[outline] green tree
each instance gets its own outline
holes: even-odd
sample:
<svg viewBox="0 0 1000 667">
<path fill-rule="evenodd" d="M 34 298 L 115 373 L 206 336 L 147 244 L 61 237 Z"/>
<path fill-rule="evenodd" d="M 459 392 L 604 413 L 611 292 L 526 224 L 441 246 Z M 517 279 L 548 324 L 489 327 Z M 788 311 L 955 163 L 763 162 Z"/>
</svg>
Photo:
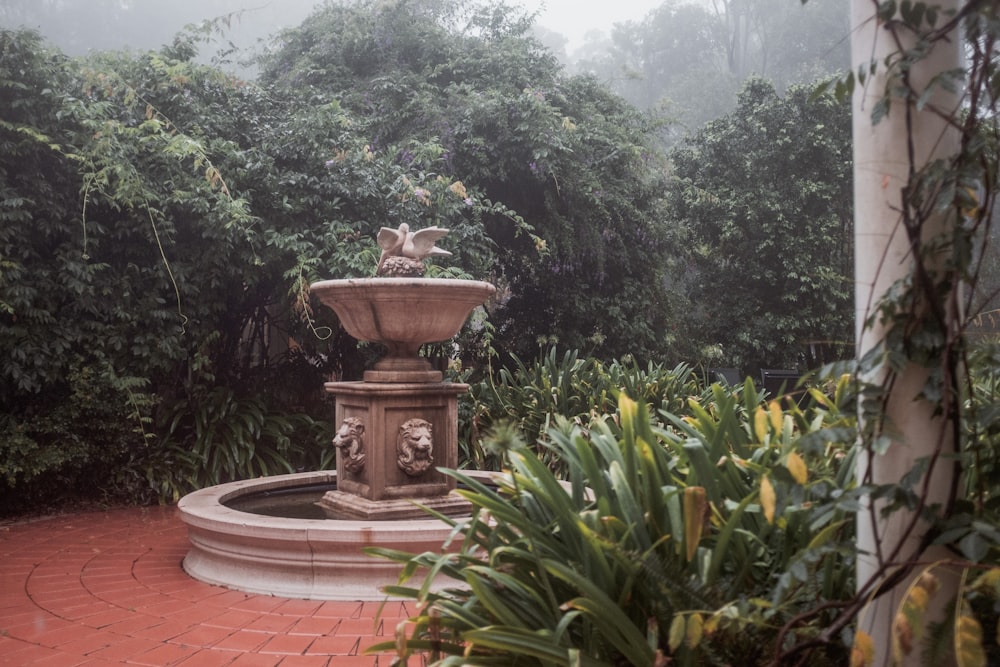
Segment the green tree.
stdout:
<svg viewBox="0 0 1000 667">
<path fill-rule="evenodd" d="M 303 104 L 192 61 L 197 44 L 184 35 L 166 50 L 133 55 L 112 52 L 72 61 L 45 49 L 36 34 L 0 31 L 0 83 L 11 92 L 0 104 L 0 125 L 3 227 L 0 231 L 0 350 L 0 410 L 6 453 L 2 470 L 11 485 L 73 468 L 99 454 L 106 471 L 124 463 L 142 468 L 149 457 L 160 461 L 138 476 L 196 474 L 201 458 L 184 451 L 204 428 L 184 428 L 203 407 L 223 404 L 257 412 L 310 406 L 310 414 L 323 414 L 321 383 L 325 374 L 359 375 L 366 358 L 346 335 L 324 335 L 337 327 L 332 315 L 313 308 L 307 285 L 318 277 L 370 275 L 375 266 L 374 235 L 385 221 L 436 222 L 453 229 L 463 243 L 456 257 L 459 267 L 488 267 L 491 253 L 478 215 L 510 213 L 486 202 L 477 190 L 424 169 L 441 150 L 433 141 L 411 141 L 412 160 L 374 151 L 362 125 L 335 103 Z M 103 433 L 92 433 L 83 415 L 100 395 L 94 422 Z M 166 447 L 174 458 L 158 460 Z"/>
<path fill-rule="evenodd" d="M 695 306 L 689 312 L 689 336 L 705 345 L 720 345 L 722 356 L 713 363 L 736 366 L 751 374 L 761 367 L 812 368 L 839 357 L 851 331 L 851 176 L 849 109 L 826 99 L 811 101 L 807 90 L 794 88 L 782 98 L 770 83 L 754 79 L 743 89 L 736 111 L 707 125 L 672 153 L 676 179 L 669 195 L 687 250 L 684 283 Z"/>
<path fill-rule="evenodd" d="M 592 73 L 641 109 L 657 109 L 675 122 L 666 128 L 665 140 L 670 144 L 709 121 L 733 110 L 742 84 L 751 76 L 771 79 L 780 90 L 797 83 L 808 83 L 847 66 L 848 36 L 846 1 L 801 4 L 782 0 L 716 0 L 709 4 L 677 0 L 667 0 L 640 21 L 616 24 L 606 45 L 593 45 L 574 66 L 578 70 Z"/>
<path fill-rule="evenodd" d="M 566 77 L 553 57 L 528 35 L 529 19 L 501 3 L 462 4 L 451 0 L 417 2 L 363 3 L 324 6 L 299 29 L 285 34 L 281 47 L 264 59 L 261 78 L 285 91 L 328 101 L 335 100 L 359 119 L 373 153 L 407 163 L 415 158 L 411 144 L 440 146 L 439 154 L 427 169 L 480 189 L 491 202 L 501 202 L 518 213 L 544 243 L 506 216 L 484 211 L 482 219 L 499 259 L 489 278 L 501 285 L 503 296 L 493 311 L 500 348 L 530 357 L 538 340 L 557 336 L 564 345 L 589 349 L 605 357 L 632 351 L 641 357 L 661 355 L 668 346 L 661 263 L 656 261 L 665 251 L 663 230 L 658 221 L 662 173 L 650 143 L 654 127 L 639 113 L 591 79 Z"/>
</svg>

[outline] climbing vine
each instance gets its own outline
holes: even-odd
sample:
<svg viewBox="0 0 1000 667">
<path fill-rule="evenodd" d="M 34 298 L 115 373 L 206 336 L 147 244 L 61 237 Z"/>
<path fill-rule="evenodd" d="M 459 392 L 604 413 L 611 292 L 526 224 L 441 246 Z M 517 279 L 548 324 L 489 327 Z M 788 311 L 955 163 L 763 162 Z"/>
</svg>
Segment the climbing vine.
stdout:
<svg viewBox="0 0 1000 667">
<path fill-rule="evenodd" d="M 986 665 L 988 651 L 995 661 L 996 643 L 988 631 L 996 627 L 996 600 L 1000 595 L 1000 523 L 997 519 L 995 475 L 979 471 L 996 459 L 998 414 L 992 388 L 998 373 L 994 342 L 969 342 L 975 318 L 997 297 L 996 288 L 981 281 L 984 266 L 995 256 L 989 244 L 996 210 L 999 123 L 997 117 L 1000 24 L 995 3 L 971 1 L 953 5 L 872 0 L 870 13 L 875 40 L 889 40 L 888 55 L 860 63 L 856 70 L 823 86 L 839 96 L 863 96 L 860 122 L 901 124 L 906 168 L 900 184 L 885 175 L 881 183 L 897 222 L 889 233 L 898 237 L 909 259 L 909 269 L 870 302 L 858 304 L 864 330 L 873 341 L 853 366 L 857 395 L 860 454 L 871 464 L 861 467 L 854 488 L 845 491 L 857 501 L 860 523 L 875 526 L 874 542 L 859 542 L 876 565 L 859 571 L 855 596 L 826 603 L 789 621 L 780 637 L 811 622 L 817 614 L 840 610 L 817 636 L 779 651 L 774 664 L 804 664 L 810 652 L 826 642 L 847 640 L 854 646 L 851 665 L 892 664 L 934 664 L 951 659 L 962 665 Z M 872 471 L 907 432 L 906 419 L 918 419 L 921 409 L 933 413 L 925 424 L 934 430 L 932 447 L 915 455 L 912 466 L 887 477 Z M 879 646 L 863 622 L 879 598 L 895 591 L 888 646 Z M 966 60 L 965 67 L 946 67 L 927 75 L 928 64 L 960 36 Z M 888 254 L 877 259 L 876 276 L 899 258 Z M 940 585 L 954 571 L 959 571 L 957 588 Z M 940 130 L 921 120 L 920 115 L 934 117 Z M 862 168 L 860 178 L 877 178 Z"/>
</svg>

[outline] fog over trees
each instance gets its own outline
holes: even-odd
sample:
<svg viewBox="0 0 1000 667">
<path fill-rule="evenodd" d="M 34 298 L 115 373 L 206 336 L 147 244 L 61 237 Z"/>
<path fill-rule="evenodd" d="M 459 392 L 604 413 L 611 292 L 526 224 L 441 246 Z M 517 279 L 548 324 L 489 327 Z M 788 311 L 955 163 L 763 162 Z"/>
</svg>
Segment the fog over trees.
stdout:
<svg viewBox="0 0 1000 667">
<path fill-rule="evenodd" d="M 9 481 L 72 468 L 84 481 L 91 466 L 131 460 L 125 492 L 169 495 L 203 479 L 188 450 L 196 406 L 235 402 L 262 415 L 324 413 L 316 405 L 324 376 L 354 379 L 378 351 L 346 337 L 332 314 L 309 299 L 308 284 L 319 279 L 372 275 L 377 230 L 388 223 L 448 227 L 451 257 L 435 271 L 490 280 L 501 289 L 481 322 L 458 340 L 460 362 L 479 374 L 555 345 L 595 359 L 734 367 L 752 376 L 761 368 L 809 368 L 821 355 L 833 355 L 851 337 L 845 304 L 850 271 L 846 107 L 789 86 L 828 71 L 818 39 L 842 33 L 821 23 L 836 15 L 791 2 L 697 4 L 668 1 L 639 22 L 614 25 L 611 44 L 589 43 L 568 66 L 533 36 L 531 14 L 493 0 L 368 0 L 326 4 L 296 20 L 292 3 L 274 3 L 241 13 L 237 0 L 211 4 L 213 20 L 175 34 L 205 11 L 197 2 L 13 0 L 0 6 L 3 26 L 38 26 L 42 33 L 0 30 L 0 425 L 20 431 L 7 446 Z M 795 21 L 804 21 L 810 57 L 788 59 L 774 44 L 797 50 Z M 249 45 L 274 32 L 260 47 L 232 52 L 236 29 L 246 29 Z"/>
<path fill-rule="evenodd" d="M 295 27 L 310 13 L 317 0 L 155 0 L 4 0 L 0 5 L 0 25 L 10 28 L 21 26 L 37 29 L 51 42 L 69 55 L 82 55 L 88 52 L 112 49 L 148 50 L 158 48 L 173 41 L 177 33 L 190 24 L 199 24 L 206 20 L 228 17 L 218 26 L 225 31 L 218 35 L 221 41 L 220 47 L 228 48 L 229 42 L 241 47 L 249 47 L 281 29 Z"/>
<path fill-rule="evenodd" d="M 737 96 L 743 82 L 753 75 L 772 81 L 780 92 L 792 84 L 811 82 L 847 67 L 848 39 L 847 0 L 802 3 L 791 0 L 666 0 L 657 6 L 650 0 L 651 10 L 639 21 L 612 22 L 588 33 L 583 43 L 573 47 L 557 26 L 536 22 L 531 33 L 562 62 L 570 73 L 588 73 L 641 109 L 654 111 L 668 121 L 662 137 L 668 143 L 735 108 Z M 108 49 L 147 50 L 171 43 L 186 26 L 212 42 L 202 47 L 202 57 L 244 74 L 253 73 L 250 51 L 261 47 L 281 30 L 296 28 L 315 8 L 324 4 L 321 0 L 170 0 L 6 0 L 0 4 L 0 25 L 8 28 L 22 26 L 39 30 L 44 37 L 70 56 Z M 511 15 L 531 14 L 534 10 L 514 6 L 506 8 Z"/>
</svg>

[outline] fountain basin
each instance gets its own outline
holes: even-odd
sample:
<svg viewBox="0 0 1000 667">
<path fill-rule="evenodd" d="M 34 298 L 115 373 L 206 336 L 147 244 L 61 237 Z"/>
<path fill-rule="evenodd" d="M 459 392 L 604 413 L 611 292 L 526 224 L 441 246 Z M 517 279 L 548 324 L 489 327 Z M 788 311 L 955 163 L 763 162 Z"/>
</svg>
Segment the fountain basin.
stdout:
<svg viewBox="0 0 1000 667">
<path fill-rule="evenodd" d="M 288 518 L 260 515 L 231 508 L 223 504 L 236 498 L 267 490 L 276 490 L 336 482 L 336 472 L 320 471 L 253 479 L 214 486 L 184 496 L 178 503 L 178 514 L 187 525 L 191 547 L 183 561 L 185 572 L 200 581 L 253 593 L 292 598 L 331 600 L 384 600 L 383 586 L 396 583 L 401 569 L 401 564 L 364 554 L 363 549 L 370 546 L 389 547 L 415 553 L 426 551 L 440 552 L 453 530 L 448 524 L 434 518 L 378 521 Z M 492 473 L 471 473 L 476 477 L 488 480 Z"/>
<path fill-rule="evenodd" d="M 486 302 L 497 291 L 493 285 L 483 281 L 437 278 L 369 278 L 328 280 L 313 283 L 309 289 L 324 304 L 334 310 L 349 335 L 363 341 L 382 343 L 388 348 L 388 355 L 376 364 L 374 369 L 365 373 L 366 382 L 441 382 L 441 371 L 434 371 L 427 360 L 419 357 L 419 349 L 423 344 L 445 341 L 455 336 L 476 307 Z"/>
</svg>

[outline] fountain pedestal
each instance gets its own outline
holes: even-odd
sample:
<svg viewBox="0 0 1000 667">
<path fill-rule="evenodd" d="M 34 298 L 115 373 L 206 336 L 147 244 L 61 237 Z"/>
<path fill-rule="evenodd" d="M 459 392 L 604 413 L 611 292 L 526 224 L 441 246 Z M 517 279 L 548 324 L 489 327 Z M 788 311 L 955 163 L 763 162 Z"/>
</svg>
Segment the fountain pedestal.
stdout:
<svg viewBox="0 0 1000 667">
<path fill-rule="evenodd" d="M 337 438 L 337 470 L 277 476 L 229 483 L 196 491 L 180 499 L 179 512 L 188 527 L 191 547 L 184 560 L 184 569 L 197 579 L 250 592 L 315 599 L 383 599 L 382 586 L 397 581 L 401 568 L 398 563 L 368 556 L 365 547 L 385 546 L 415 553 L 440 549 L 453 534 L 453 524 L 429 517 L 421 505 L 447 515 L 466 515 L 471 507 L 454 492 L 455 482 L 437 469 L 458 467 L 457 398 L 469 389 L 466 384 L 442 382 L 443 376 L 418 354 L 422 344 L 447 341 L 457 334 L 472 311 L 497 292 L 492 284 L 470 280 L 384 277 L 322 281 L 310 285 L 312 293 L 336 312 L 344 328 L 357 339 L 385 345 L 388 354 L 364 375 L 365 382 L 329 382 L 325 389 L 336 397 Z M 257 515 L 227 505 L 260 493 L 295 493 L 319 483 L 330 487 L 335 482 L 338 490 L 327 492 L 319 503 L 329 519 Z M 420 263 L 423 257 L 444 253 L 432 245 L 446 230 L 435 228 L 412 233 L 402 224 L 398 230 L 382 229 L 378 241 L 384 252 L 379 265 Z"/>
<path fill-rule="evenodd" d="M 320 281 L 311 285 L 311 292 L 335 312 L 348 333 L 359 340 L 380 343 L 387 348 L 386 356 L 364 375 L 364 382 L 331 382 L 324 386 L 336 399 L 337 488 L 325 494 L 319 504 L 330 517 L 371 520 L 414 519 L 425 517 L 427 507 L 446 515 L 466 515 L 471 506 L 454 492 L 455 480 L 437 471 L 437 467 L 454 469 L 458 467 L 457 398 L 468 390 L 468 384 L 442 382 L 442 375 L 418 354 L 423 344 L 448 340 L 457 334 L 473 310 L 494 295 L 496 288 L 489 283 L 469 280 L 408 278 L 370 278 Z"/>
<path fill-rule="evenodd" d="M 438 467 L 457 468 L 457 397 L 468 391 L 468 385 L 457 383 L 404 383 L 330 382 L 324 388 L 336 397 L 336 423 L 342 425 L 337 441 L 338 490 L 327 492 L 319 503 L 331 517 L 373 520 L 392 520 L 426 518 L 426 513 L 421 507 L 428 507 L 447 515 L 460 515 L 469 513 L 470 504 L 453 492 L 456 480 L 439 472 Z"/>
</svg>

